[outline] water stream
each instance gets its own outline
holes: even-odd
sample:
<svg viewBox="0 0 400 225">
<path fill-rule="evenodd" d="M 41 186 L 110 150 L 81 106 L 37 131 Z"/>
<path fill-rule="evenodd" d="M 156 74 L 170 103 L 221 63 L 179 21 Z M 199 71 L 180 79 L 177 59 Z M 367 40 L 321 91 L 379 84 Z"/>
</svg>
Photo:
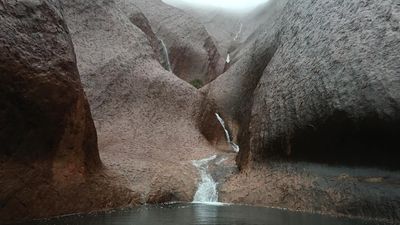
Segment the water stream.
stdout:
<svg viewBox="0 0 400 225">
<path fill-rule="evenodd" d="M 244 24 L 240 23 L 240 27 L 238 32 L 235 37 L 234 40 L 235 42 L 237 40 L 242 31 L 243 25 Z"/>
<path fill-rule="evenodd" d="M 200 174 L 201 178 L 201 180 L 198 185 L 198 188 L 195 194 L 193 201 L 195 203 L 213 203 L 218 202 L 218 199 L 217 184 L 214 180 L 211 175 L 208 171 L 208 167 L 209 163 L 217 158 L 217 157 L 218 156 L 215 155 L 211 156 L 211 157 L 199 160 L 194 160 L 192 161 L 193 165 L 197 168 Z"/>
<path fill-rule="evenodd" d="M 173 71 L 172 70 L 170 62 L 168 50 L 163 40 L 160 39 L 163 51 L 164 56 L 167 64 L 167 68 L 165 68 L 169 71 Z"/>
<path fill-rule="evenodd" d="M 232 141 L 228 130 L 227 129 L 225 125 L 225 123 L 221 116 L 217 113 L 215 114 L 219 122 L 224 130 L 226 138 L 228 143 L 236 153 L 238 153 L 240 149 L 239 146 Z"/>
<path fill-rule="evenodd" d="M 228 63 L 229 64 L 231 60 L 230 59 L 230 54 L 229 53 L 227 54 L 226 63 Z"/>
</svg>

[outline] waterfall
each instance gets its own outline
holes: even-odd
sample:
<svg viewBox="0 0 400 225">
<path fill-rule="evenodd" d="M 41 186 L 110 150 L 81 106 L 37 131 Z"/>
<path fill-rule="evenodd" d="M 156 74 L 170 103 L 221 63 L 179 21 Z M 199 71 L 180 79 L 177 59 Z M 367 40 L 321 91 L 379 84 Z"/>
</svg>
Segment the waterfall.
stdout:
<svg viewBox="0 0 400 225">
<path fill-rule="evenodd" d="M 227 63 L 229 64 L 230 62 L 230 54 L 228 52 L 226 62 Z"/>
<path fill-rule="evenodd" d="M 164 56 L 166 60 L 167 68 L 166 68 L 167 70 L 172 72 L 171 64 L 170 63 L 168 50 L 163 40 L 160 39 L 163 51 Z"/>
<path fill-rule="evenodd" d="M 218 200 L 217 183 L 213 180 L 212 176 L 208 173 L 208 166 L 209 162 L 215 160 L 217 156 L 213 155 L 211 157 L 199 160 L 194 160 L 192 161 L 193 165 L 197 168 L 200 173 L 201 179 L 200 183 L 198 184 L 198 188 L 195 194 L 193 202 L 196 203 L 205 203 L 218 202 Z"/>
<path fill-rule="evenodd" d="M 240 28 L 234 39 L 235 42 L 237 40 L 239 36 L 242 31 L 243 24 L 241 22 L 240 27 Z"/>
<path fill-rule="evenodd" d="M 238 153 L 240 149 L 239 146 L 232 141 L 229 133 L 225 126 L 225 122 L 224 121 L 218 113 L 215 114 L 219 122 L 224 130 L 225 134 L 228 144 L 230 144 L 233 150 L 237 153 Z"/>
</svg>

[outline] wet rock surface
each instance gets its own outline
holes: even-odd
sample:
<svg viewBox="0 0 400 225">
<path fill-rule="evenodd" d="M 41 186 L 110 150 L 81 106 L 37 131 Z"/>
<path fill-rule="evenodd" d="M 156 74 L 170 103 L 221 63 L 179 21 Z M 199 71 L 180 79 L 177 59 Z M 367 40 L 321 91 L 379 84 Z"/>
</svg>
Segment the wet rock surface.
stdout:
<svg viewBox="0 0 400 225">
<path fill-rule="evenodd" d="M 269 32 L 269 29 L 265 25 L 266 23 L 270 23 L 275 17 L 279 15 L 287 0 L 275 1 L 269 1 L 259 4 L 254 10 L 236 10 L 232 11 L 228 9 L 210 7 L 197 7 L 187 2 L 183 1 L 165 0 L 165 2 L 174 6 L 184 11 L 193 16 L 204 25 L 208 32 L 214 40 L 220 53 L 224 59 L 227 59 L 227 54 L 230 53 L 231 65 L 244 56 L 240 54 L 241 50 L 249 43 L 252 43 L 258 36 L 258 32 Z M 263 28 L 259 29 L 261 25 Z"/>
<path fill-rule="evenodd" d="M 220 201 L 229 202 L 241 204 L 264 205 L 298 211 L 319 212 L 325 214 L 366 218 L 372 218 L 391 223 L 397 223 L 400 218 L 399 203 L 400 205 L 400 194 L 399 190 L 400 178 L 398 172 L 394 172 L 371 168 L 357 168 L 330 166 L 322 164 L 308 163 L 302 163 L 273 162 L 266 165 L 254 165 L 246 170 L 235 176 L 230 177 L 220 188 Z"/>
<path fill-rule="evenodd" d="M 197 19 L 180 10 L 156 0 L 27 1 L 0 1 L 0 104 L 5 106 L 0 109 L 0 141 L 5 144 L 0 150 L 0 198 L 0 222 L 40 218 L 63 214 L 132 206 L 137 204 L 192 200 L 199 181 L 199 174 L 191 161 L 218 155 L 208 166 L 209 173 L 218 184 L 220 201 L 268 206 L 349 216 L 370 217 L 395 223 L 400 221 L 400 183 L 396 137 L 399 132 L 400 72 L 399 64 L 400 14 L 399 4 L 393 0 L 369 2 L 349 1 L 272 1 L 244 20 L 243 34 L 238 44 L 224 39 L 237 31 L 237 23 L 218 32 L 226 17 L 218 12 L 204 12 L 215 17 L 205 23 L 209 33 Z M 240 154 L 236 158 L 214 113 L 219 113 L 224 120 L 232 140 L 240 145 Z M 232 62 L 221 75 L 225 60 L 219 56 L 218 47 L 223 50 L 232 47 Z M 165 42 L 174 73 L 167 71 L 165 51 L 161 47 L 161 39 Z M 199 90 L 190 85 L 192 81 L 206 85 Z M 394 171 L 367 168 L 372 166 Z M 241 170 L 236 171 L 235 159 Z"/>
<path fill-rule="evenodd" d="M 236 137 L 241 148 L 237 161 L 242 170 L 240 174 L 232 177 L 221 188 L 222 201 L 290 208 L 294 210 L 318 211 L 326 213 L 374 217 L 398 222 L 398 197 L 397 188 L 398 177 L 394 177 L 391 182 L 376 182 L 373 187 L 358 180 L 354 181 L 337 179 L 332 182 L 328 175 L 311 172 L 312 179 L 302 172 L 302 166 L 296 166 L 297 160 L 329 164 L 328 171 L 344 165 L 388 168 L 397 171 L 398 149 L 395 136 L 400 129 L 398 121 L 399 67 L 398 51 L 400 38 L 397 26 L 399 15 L 398 5 L 387 2 L 364 3 L 356 2 L 340 2 L 290 1 L 275 5 L 277 13 L 259 27 L 235 53 L 240 58 L 224 74 L 202 89 L 215 104 L 230 127 L 238 126 Z M 366 175 L 360 180 L 381 181 L 381 178 L 370 178 Z M 295 166 L 293 174 L 287 170 Z"/>
<path fill-rule="evenodd" d="M 0 152 L 0 223 L 44 217 L 76 212 L 86 212 L 94 210 L 116 207 L 116 202 L 131 202 L 136 196 L 124 187 L 112 184 L 116 180 L 114 174 L 103 171 L 98 152 L 96 132 L 86 98 L 81 85 L 73 48 L 68 29 L 63 19 L 58 1 L 1 1 L 0 6 L 0 137 L 2 145 Z"/>
<path fill-rule="evenodd" d="M 131 22 L 145 34 L 153 50 L 154 54 L 154 58 L 158 60 L 163 67 L 167 70 L 170 70 L 169 62 L 169 58 L 166 54 L 169 52 L 165 52 L 163 48 L 161 39 L 159 39 L 153 30 L 148 19 L 136 5 L 135 1 L 123 0 L 114 1 L 116 5 L 126 16 Z"/>
<path fill-rule="evenodd" d="M 168 5 L 159 0 L 125 0 L 128 1 L 133 1 L 141 10 L 148 19 L 154 31 L 160 39 L 164 41 L 169 51 L 169 56 L 172 67 L 173 73 L 182 79 L 190 83 L 196 82 L 200 81 L 200 87 L 213 80 L 224 71 L 224 58 L 221 57 L 213 40 L 203 25 L 194 18 L 183 11 Z"/>
<path fill-rule="evenodd" d="M 192 159 L 201 158 L 214 151 L 198 129 L 197 119 L 199 115 L 202 96 L 199 91 L 170 72 L 166 71 L 153 56 L 153 50 L 145 33 L 133 24 L 131 20 L 122 13 L 118 2 L 89 1 L 78 0 L 62 2 L 66 20 L 69 27 L 76 52 L 79 71 L 91 106 L 98 134 L 100 154 L 105 165 L 127 178 L 129 182 L 128 187 L 141 195 L 141 203 L 155 203 L 169 201 L 191 201 L 196 188 L 196 170 L 190 163 Z"/>
<path fill-rule="evenodd" d="M 96 134 L 88 105 L 80 83 L 79 74 L 76 67 L 75 57 L 68 31 L 56 3 L 45 1 L 29 2 L 24 3 L 12 2 L 3 3 L 2 9 L 1 70 L 1 101 L 4 106 L 1 113 L 2 121 L 1 137 L 4 144 L 1 150 L 2 155 L 7 157 L 32 160 L 47 159 L 57 159 L 57 156 L 67 164 L 70 157 L 79 161 L 76 165 L 71 165 L 74 169 L 85 170 L 98 167 L 100 163 L 97 151 Z M 86 156 L 90 161 L 84 162 Z"/>
<path fill-rule="evenodd" d="M 345 2 L 319 2 L 309 1 L 299 2 L 289 1 L 276 25 L 279 38 L 276 43 L 277 49 L 271 61 L 265 69 L 255 92 L 250 126 L 251 140 L 250 147 L 253 159 L 270 158 L 276 156 L 334 163 L 341 163 L 359 165 L 377 165 L 385 167 L 397 167 L 397 154 L 395 137 L 399 130 L 400 79 L 398 75 L 400 71 L 398 54 L 400 34 L 399 25 L 400 16 L 399 5 L 392 1 L 386 1 L 365 3 L 349 1 Z"/>
</svg>

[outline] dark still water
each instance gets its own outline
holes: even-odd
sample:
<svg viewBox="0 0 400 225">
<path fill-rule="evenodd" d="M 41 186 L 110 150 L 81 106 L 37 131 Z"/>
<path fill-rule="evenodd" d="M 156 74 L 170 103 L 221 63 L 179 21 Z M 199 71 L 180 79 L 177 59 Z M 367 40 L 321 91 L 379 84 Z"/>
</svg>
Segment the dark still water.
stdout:
<svg viewBox="0 0 400 225">
<path fill-rule="evenodd" d="M 152 206 L 143 206 L 138 208 L 127 210 L 120 210 L 112 212 L 86 215 L 77 215 L 41 221 L 37 221 L 24 224 L 47 225 L 193 225 L 213 224 L 220 225 L 375 225 L 380 223 L 355 219 L 339 218 L 314 214 L 307 214 L 267 208 L 235 205 L 225 205 L 221 206 L 213 205 L 191 204 L 170 204 L 172 205 Z"/>
</svg>

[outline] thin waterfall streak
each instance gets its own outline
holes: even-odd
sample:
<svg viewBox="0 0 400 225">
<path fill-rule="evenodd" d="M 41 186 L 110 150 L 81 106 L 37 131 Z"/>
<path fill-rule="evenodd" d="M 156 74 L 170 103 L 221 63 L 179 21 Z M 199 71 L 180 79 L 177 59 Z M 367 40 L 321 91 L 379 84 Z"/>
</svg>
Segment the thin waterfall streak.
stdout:
<svg viewBox="0 0 400 225">
<path fill-rule="evenodd" d="M 216 116 L 219 122 L 224 130 L 226 138 L 228 143 L 236 153 L 238 153 L 240 149 L 238 145 L 233 142 L 230 137 L 229 131 L 227 129 L 225 125 L 225 123 L 221 116 L 217 113 L 215 113 Z"/>
<path fill-rule="evenodd" d="M 223 128 L 225 133 L 226 138 L 228 143 L 231 143 L 231 141 L 229 133 L 225 126 L 225 122 L 224 121 L 218 113 L 215 114 L 219 122 Z"/>
<path fill-rule="evenodd" d="M 172 70 L 170 62 L 168 50 L 163 40 L 160 40 L 162 45 L 164 56 L 165 54 L 165 58 L 167 62 L 166 61 L 167 65 L 167 70 L 172 72 Z"/>
<path fill-rule="evenodd" d="M 241 22 L 240 24 L 240 28 L 234 39 L 235 42 L 238 38 L 242 31 L 243 24 Z"/>
</svg>

